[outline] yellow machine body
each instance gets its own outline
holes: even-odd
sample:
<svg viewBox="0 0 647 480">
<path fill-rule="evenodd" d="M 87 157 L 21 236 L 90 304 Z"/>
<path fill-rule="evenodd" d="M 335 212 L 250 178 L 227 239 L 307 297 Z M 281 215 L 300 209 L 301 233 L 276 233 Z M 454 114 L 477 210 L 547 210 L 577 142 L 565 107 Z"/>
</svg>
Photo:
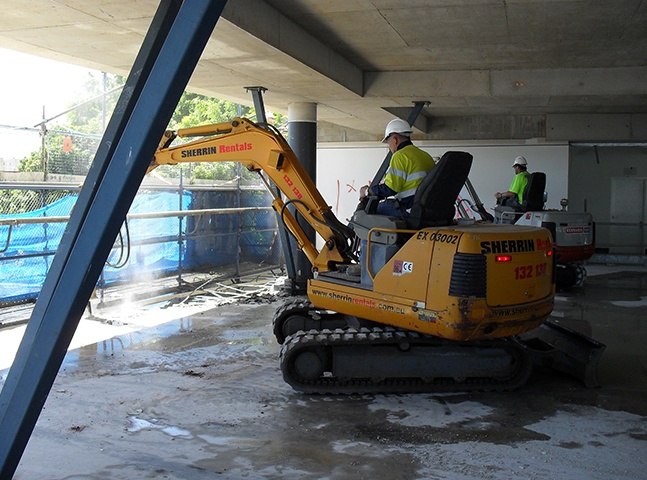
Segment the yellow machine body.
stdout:
<svg viewBox="0 0 647 480">
<path fill-rule="evenodd" d="M 375 272 L 372 290 L 316 279 L 310 281 L 308 295 L 314 305 L 381 323 L 425 333 L 452 340 L 465 341 L 510 336 L 536 328 L 546 319 L 552 310 L 554 294 L 552 242 L 548 230 L 497 225 L 476 224 L 463 227 L 428 228 L 415 233 L 379 271 Z"/>
<path fill-rule="evenodd" d="M 149 171 L 160 165 L 188 162 L 210 162 L 237 161 L 269 178 L 282 192 L 286 200 L 276 195 L 273 206 L 313 266 L 314 278 L 309 283 L 308 296 L 315 306 L 383 324 L 434 335 L 445 339 L 465 341 L 510 336 L 533 329 L 542 323 L 552 310 L 554 292 L 552 248 L 550 233 L 544 228 L 480 224 L 390 232 L 405 238 L 400 249 L 382 266 L 366 265 L 371 281 L 369 285 L 324 276 L 356 262 L 351 250 L 355 233 L 337 220 L 285 140 L 277 133 L 261 127 L 245 119 L 237 118 L 230 122 L 165 132 Z M 325 245 L 321 250 L 310 240 L 294 217 L 284 206 L 291 202 L 296 212 L 304 218 L 323 239 Z M 185 137 L 201 137 L 187 143 L 171 146 L 174 139 Z M 371 240 L 363 253 L 370 259 Z"/>
</svg>

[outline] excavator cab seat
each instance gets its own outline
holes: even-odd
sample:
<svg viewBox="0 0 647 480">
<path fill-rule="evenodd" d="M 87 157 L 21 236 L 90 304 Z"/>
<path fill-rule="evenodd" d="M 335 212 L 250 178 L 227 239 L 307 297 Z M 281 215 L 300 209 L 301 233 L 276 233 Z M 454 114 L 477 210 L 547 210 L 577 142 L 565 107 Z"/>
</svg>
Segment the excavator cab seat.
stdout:
<svg viewBox="0 0 647 480">
<path fill-rule="evenodd" d="M 416 191 L 414 198 L 414 203 L 406 220 L 407 228 L 417 230 L 428 227 L 443 226 L 451 224 L 456 214 L 455 204 L 458 196 L 467 179 L 471 166 L 473 158 L 471 154 L 465 152 L 451 151 L 445 153 L 434 168 L 424 179 Z"/>
<path fill-rule="evenodd" d="M 371 253 L 370 266 L 373 273 L 379 270 L 411 235 L 395 230 L 418 230 L 423 228 L 449 225 L 453 222 L 455 214 L 455 202 L 468 176 L 473 158 L 471 154 L 464 152 L 450 151 L 445 153 L 437 164 L 425 177 L 416 192 L 413 205 L 407 217 L 393 217 L 371 213 L 361 210 L 355 212 L 350 223 L 360 240 L 365 252 L 370 230 L 375 229 L 371 235 Z M 364 259 L 362 265 L 362 283 L 373 284 L 367 273 Z"/>
<path fill-rule="evenodd" d="M 544 210 L 545 197 L 546 175 L 542 172 L 535 172 L 530 175 L 529 180 L 524 190 L 523 201 L 520 207 L 521 212 L 535 211 Z"/>
<path fill-rule="evenodd" d="M 542 172 L 535 172 L 530 174 L 528 181 L 524 190 L 522 203 L 515 206 L 497 206 L 495 209 L 495 216 L 500 223 L 514 223 L 520 218 L 523 213 L 531 211 L 540 211 L 544 209 L 545 197 L 546 175 Z"/>
<path fill-rule="evenodd" d="M 444 154 L 434 168 L 427 174 L 418 188 L 414 197 L 414 202 L 408 216 L 404 218 L 386 216 L 367 212 L 371 206 L 354 213 L 351 223 L 357 234 L 358 229 L 367 231 L 374 228 L 408 229 L 417 230 L 428 227 L 443 226 L 449 225 L 453 221 L 455 214 L 455 202 L 466 180 L 470 170 L 473 158 L 471 154 L 465 152 L 449 151 Z"/>
</svg>

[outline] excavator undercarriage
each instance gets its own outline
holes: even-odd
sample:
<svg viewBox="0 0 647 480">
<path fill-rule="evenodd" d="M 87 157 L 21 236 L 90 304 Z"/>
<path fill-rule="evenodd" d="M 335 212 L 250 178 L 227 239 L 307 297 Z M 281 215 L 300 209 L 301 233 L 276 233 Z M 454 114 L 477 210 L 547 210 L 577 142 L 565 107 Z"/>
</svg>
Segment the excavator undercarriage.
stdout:
<svg viewBox="0 0 647 480">
<path fill-rule="evenodd" d="M 511 339 L 464 343 L 446 341 L 433 336 L 398 329 L 376 328 L 301 331 L 288 338 L 281 348 L 281 367 L 284 380 L 296 390 L 308 393 L 321 393 L 338 394 L 435 392 L 483 390 L 511 390 L 519 387 L 526 382 L 532 370 L 532 363 L 522 345 Z"/>
<path fill-rule="evenodd" d="M 285 302 L 276 312 L 273 320 L 274 334 L 281 345 L 280 364 L 284 380 L 295 390 L 306 393 L 338 394 L 459 392 L 478 391 L 505 391 L 517 389 L 527 382 L 535 366 L 548 367 L 572 375 L 589 387 L 597 387 L 597 366 L 605 345 L 550 321 L 546 321 L 537 329 L 515 336 L 498 339 L 464 342 L 452 341 L 414 331 L 382 326 L 370 321 L 315 308 L 305 296 Z"/>
</svg>

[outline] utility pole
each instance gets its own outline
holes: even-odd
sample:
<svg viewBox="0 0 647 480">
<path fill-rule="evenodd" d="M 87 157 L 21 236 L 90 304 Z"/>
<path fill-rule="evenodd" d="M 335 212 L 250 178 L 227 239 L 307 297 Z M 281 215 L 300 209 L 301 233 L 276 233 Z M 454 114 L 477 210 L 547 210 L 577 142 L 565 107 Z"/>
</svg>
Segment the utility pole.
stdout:
<svg viewBox="0 0 647 480">
<path fill-rule="evenodd" d="M 48 167 L 47 163 L 46 140 L 47 131 L 45 111 L 45 107 L 43 104 L 42 117 L 42 121 L 40 124 L 41 148 L 41 163 L 43 174 L 43 181 L 47 181 L 47 171 Z"/>
</svg>

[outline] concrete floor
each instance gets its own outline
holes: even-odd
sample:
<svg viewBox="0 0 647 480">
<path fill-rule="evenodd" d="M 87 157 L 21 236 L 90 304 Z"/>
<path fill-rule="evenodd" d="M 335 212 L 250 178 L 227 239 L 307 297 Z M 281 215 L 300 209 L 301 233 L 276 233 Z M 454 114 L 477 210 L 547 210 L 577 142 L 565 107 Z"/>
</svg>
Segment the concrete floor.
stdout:
<svg viewBox="0 0 647 480">
<path fill-rule="evenodd" d="M 536 371 L 527 386 L 510 393 L 430 395 L 308 396 L 293 392 L 282 380 L 277 361 L 279 348 L 271 333 L 270 320 L 276 303 L 249 303 L 213 308 L 208 299 L 197 299 L 162 310 L 133 313 L 122 323 L 134 323 L 150 314 L 157 319 L 161 313 L 177 319 L 72 350 L 54 386 L 16 474 L 15 479 L 256 479 L 582 479 L 645 479 L 647 467 L 647 268 L 592 266 L 585 288 L 558 296 L 553 318 L 608 345 L 599 368 L 600 389 L 587 389 L 571 379 L 549 371 Z"/>
</svg>

